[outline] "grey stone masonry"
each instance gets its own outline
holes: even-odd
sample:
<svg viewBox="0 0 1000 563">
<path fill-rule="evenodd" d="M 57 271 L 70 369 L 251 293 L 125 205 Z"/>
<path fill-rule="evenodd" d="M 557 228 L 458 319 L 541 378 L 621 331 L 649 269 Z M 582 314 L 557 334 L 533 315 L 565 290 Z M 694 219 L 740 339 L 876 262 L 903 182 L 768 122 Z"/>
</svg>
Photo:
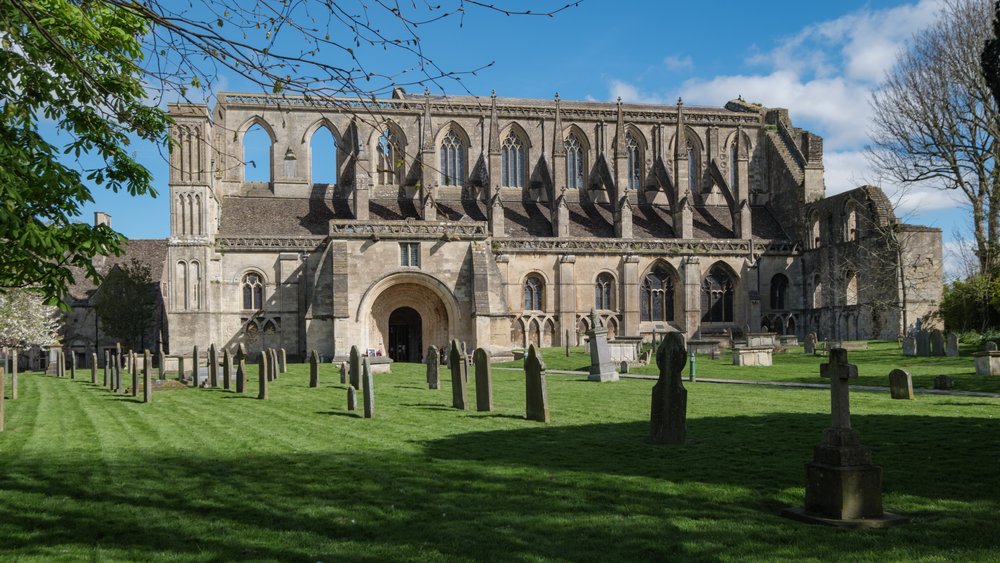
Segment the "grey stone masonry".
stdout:
<svg viewBox="0 0 1000 563">
<path fill-rule="evenodd" d="M 475 374 L 477 410 L 483 412 L 493 411 L 492 392 L 491 356 L 488 351 L 482 348 L 477 348 L 474 352 L 473 359 Z"/>
<path fill-rule="evenodd" d="M 150 370 L 151 368 L 151 354 L 148 349 L 144 350 L 142 367 L 143 387 L 143 403 L 150 403 L 152 399 L 152 386 Z"/>
<path fill-rule="evenodd" d="M 590 310 L 591 328 L 587 333 L 589 340 L 589 347 L 591 359 L 588 380 L 604 382 L 609 381 L 617 381 L 619 377 L 613 365 L 607 339 L 608 331 L 603 325 L 595 309 Z"/>
<path fill-rule="evenodd" d="M 265 353 L 261 353 L 258 358 L 259 391 L 257 399 L 264 400 L 268 399 L 269 354 Z"/>
<path fill-rule="evenodd" d="M 659 371 L 658 382 L 653 386 L 650 420 L 650 441 L 655 444 L 684 444 L 686 440 L 686 408 L 687 392 L 682 383 L 682 371 L 687 361 L 687 354 L 683 335 L 678 332 L 670 332 L 660 343 L 656 355 L 656 361 Z"/>
<path fill-rule="evenodd" d="M 452 340 L 449 355 L 449 360 L 452 384 L 453 406 L 455 408 L 465 410 L 467 403 L 467 360 L 457 340 Z"/>
<path fill-rule="evenodd" d="M 361 356 L 358 348 L 355 344 L 351 346 L 349 360 L 349 367 L 350 385 L 356 389 L 360 389 L 361 365 Z"/>
<path fill-rule="evenodd" d="M 914 396 L 912 380 L 911 374 L 905 370 L 901 369 L 894 369 L 889 374 L 890 393 L 892 399 L 914 400 Z"/>
<path fill-rule="evenodd" d="M 309 388 L 315 388 L 319 386 L 319 357 L 316 350 L 312 350 L 309 357 L 310 373 L 310 377 Z"/>
<path fill-rule="evenodd" d="M 364 398 L 364 418 L 374 418 L 374 392 L 373 377 L 368 357 L 366 355 L 363 360 L 362 369 L 362 381 Z"/>
<path fill-rule="evenodd" d="M 439 372 L 440 368 L 440 357 L 438 348 L 433 345 L 429 346 L 425 357 L 426 367 L 426 378 L 428 389 L 435 390 L 439 388 L 439 380 L 440 376 Z"/>
<path fill-rule="evenodd" d="M 545 374 L 546 368 L 544 362 L 535 346 L 531 343 L 524 361 L 525 383 L 526 419 L 546 423 L 550 421 L 548 402 L 546 378 Z"/>
</svg>

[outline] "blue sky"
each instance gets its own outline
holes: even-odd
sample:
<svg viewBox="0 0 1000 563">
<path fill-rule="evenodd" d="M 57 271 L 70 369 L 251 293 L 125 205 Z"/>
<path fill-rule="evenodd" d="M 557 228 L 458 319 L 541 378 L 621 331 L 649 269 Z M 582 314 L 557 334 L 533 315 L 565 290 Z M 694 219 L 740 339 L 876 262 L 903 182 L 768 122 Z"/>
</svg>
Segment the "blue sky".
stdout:
<svg viewBox="0 0 1000 563">
<path fill-rule="evenodd" d="M 865 183 L 879 183 L 864 159 L 869 114 L 868 97 L 906 40 L 933 21 L 941 0 L 804 2 L 774 1 L 756 3 L 722 1 L 690 2 L 584 0 L 580 5 L 553 18 L 509 17 L 472 10 L 460 28 L 456 19 L 430 24 L 421 33 L 424 50 L 443 68 L 453 70 L 473 69 L 495 60 L 495 65 L 461 81 L 472 94 L 487 96 L 494 88 L 499 96 L 551 98 L 557 91 L 563 99 L 615 100 L 618 96 L 633 102 L 672 103 L 681 95 L 687 104 L 720 105 L 737 96 L 772 107 L 788 107 L 794 123 L 824 137 L 827 193 L 834 194 Z M 111 212 L 114 226 L 130 238 L 159 238 L 169 236 L 168 170 L 157 147 L 136 146 L 139 158 L 153 171 L 160 198 L 136 198 L 95 190 L 95 204 L 86 208 L 82 219 L 89 221 L 95 209 Z M 929 188 L 905 191 L 883 183 L 905 221 L 942 228 L 947 247 L 955 247 L 955 237 L 967 236 L 966 216 L 953 194 Z M 221 91 L 256 91 L 251 86 L 227 75 L 215 87 Z M 366 59 L 374 68 L 396 68 L 402 63 L 377 53 Z M 466 94 L 457 83 L 443 83 L 446 94 Z M 538 8 L 538 2 L 508 4 Z"/>
</svg>

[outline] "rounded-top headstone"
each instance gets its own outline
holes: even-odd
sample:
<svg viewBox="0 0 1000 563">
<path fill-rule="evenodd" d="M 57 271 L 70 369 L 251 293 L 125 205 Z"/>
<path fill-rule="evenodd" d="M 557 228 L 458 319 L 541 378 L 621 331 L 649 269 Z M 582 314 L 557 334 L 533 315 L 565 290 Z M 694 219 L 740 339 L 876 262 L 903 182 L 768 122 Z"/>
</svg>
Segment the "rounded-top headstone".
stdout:
<svg viewBox="0 0 1000 563">
<path fill-rule="evenodd" d="M 988 352 L 990 352 L 997 351 L 998 347 L 996 342 L 992 341 L 987 341 L 984 345 L 984 350 Z"/>
</svg>

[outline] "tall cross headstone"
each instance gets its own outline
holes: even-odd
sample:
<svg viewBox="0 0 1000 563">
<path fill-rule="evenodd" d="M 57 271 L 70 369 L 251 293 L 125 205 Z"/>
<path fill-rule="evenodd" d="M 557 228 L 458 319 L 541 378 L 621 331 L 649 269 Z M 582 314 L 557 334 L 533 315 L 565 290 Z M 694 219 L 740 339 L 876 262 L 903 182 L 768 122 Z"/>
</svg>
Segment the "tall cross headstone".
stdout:
<svg viewBox="0 0 1000 563">
<path fill-rule="evenodd" d="M 143 354 L 142 370 L 143 384 L 143 403 L 150 403 L 152 399 L 152 387 L 150 370 L 152 360 L 150 351 L 146 349 Z"/>
<path fill-rule="evenodd" d="M 451 343 L 449 358 L 449 363 L 451 367 L 451 374 L 453 397 L 453 407 L 459 409 L 465 410 L 467 402 L 467 360 L 457 339 L 453 339 Z"/>
<path fill-rule="evenodd" d="M 526 419 L 541 422 L 549 422 L 549 413 L 547 395 L 547 387 L 545 374 L 546 368 L 544 362 L 534 344 L 530 344 L 524 361 L 525 387 Z"/>
<path fill-rule="evenodd" d="M 682 384 L 682 372 L 687 360 L 687 353 L 683 334 L 678 332 L 669 332 L 661 340 L 656 352 L 656 361 L 659 371 L 659 378 L 653 388 L 650 421 L 650 441 L 655 444 L 684 444 L 686 440 L 686 407 L 687 391 Z"/>
<path fill-rule="evenodd" d="M 364 418 L 373 418 L 374 414 L 374 393 L 373 376 L 371 370 L 369 357 L 365 356 L 363 360 L 363 370 L 362 379 L 364 398 Z"/>
<path fill-rule="evenodd" d="M 209 386 L 213 388 L 218 388 L 218 352 L 214 343 L 211 343 L 208 352 L 208 366 Z"/>
<path fill-rule="evenodd" d="M 439 380 L 440 376 L 439 372 L 440 360 L 439 351 L 437 347 L 433 345 L 428 347 L 425 359 L 426 365 L 426 378 L 428 389 L 435 390 L 439 388 Z"/>
<path fill-rule="evenodd" d="M 230 390 L 232 373 L 232 360 L 229 349 L 230 348 L 226 347 L 223 350 L 222 363 L 223 361 L 222 370 L 223 389 Z"/>
<path fill-rule="evenodd" d="M 478 348 L 474 351 L 473 358 L 475 373 L 476 390 L 477 410 L 483 412 L 493 411 L 492 396 L 491 357 L 489 352 L 482 348 Z"/>
<path fill-rule="evenodd" d="M 262 350 L 258 358 L 259 382 L 259 388 L 258 399 L 265 400 L 268 398 L 268 378 L 270 373 L 269 364 L 269 355 L 266 350 Z"/>
<path fill-rule="evenodd" d="M 244 344 L 240 343 L 238 346 L 236 354 L 236 374 L 235 391 L 242 394 L 245 390 L 246 380 L 246 352 Z"/>
<path fill-rule="evenodd" d="M 310 377 L 309 388 L 317 388 L 319 385 L 319 357 L 316 350 L 312 350 L 309 357 L 310 373 Z"/>
<path fill-rule="evenodd" d="M 360 389 L 361 384 L 360 380 L 361 376 L 361 356 L 358 348 L 355 344 L 351 346 L 349 360 L 349 367 L 350 385 L 356 389 Z"/>
</svg>

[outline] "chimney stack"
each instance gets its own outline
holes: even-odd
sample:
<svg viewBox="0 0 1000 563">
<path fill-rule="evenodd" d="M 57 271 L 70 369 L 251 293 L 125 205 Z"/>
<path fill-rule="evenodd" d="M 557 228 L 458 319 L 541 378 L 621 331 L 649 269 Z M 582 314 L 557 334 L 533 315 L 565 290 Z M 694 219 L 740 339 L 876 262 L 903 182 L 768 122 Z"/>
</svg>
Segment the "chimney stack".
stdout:
<svg viewBox="0 0 1000 563">
<path fill-rule="evenodd" d="M 107 213 L 99 211 L 94 211 L 94 226 L 105 225 L 111 228 L 111 215 Z"/>
</svg>

